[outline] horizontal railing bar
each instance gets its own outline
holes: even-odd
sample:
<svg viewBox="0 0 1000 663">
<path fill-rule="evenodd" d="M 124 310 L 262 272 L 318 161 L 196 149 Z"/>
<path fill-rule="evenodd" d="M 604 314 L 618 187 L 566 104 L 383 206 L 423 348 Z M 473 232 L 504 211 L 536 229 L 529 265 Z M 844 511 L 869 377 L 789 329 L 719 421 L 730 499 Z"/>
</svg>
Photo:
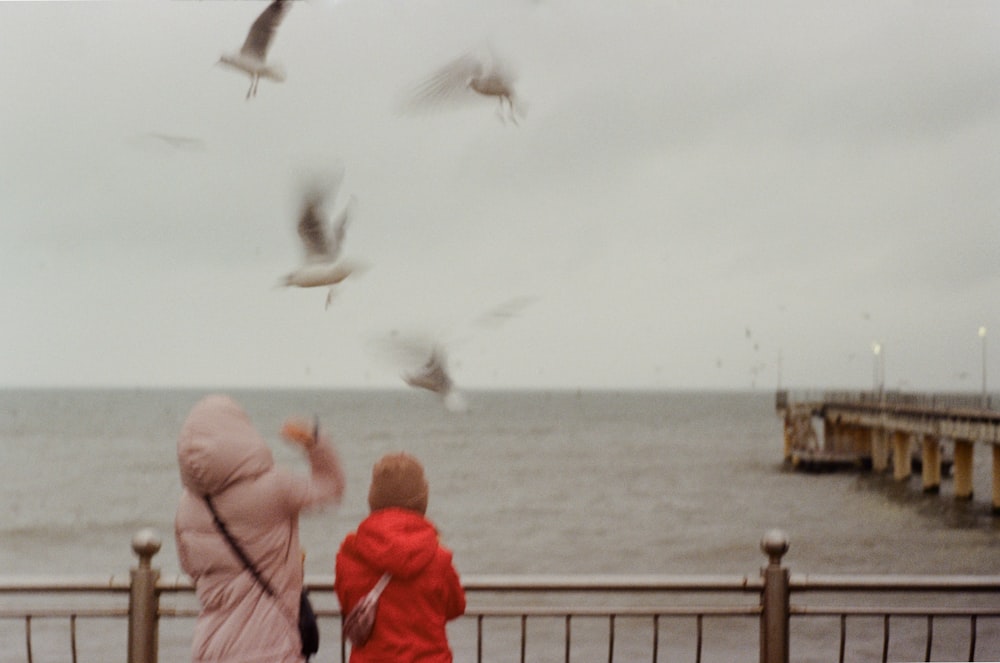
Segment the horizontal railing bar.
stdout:
<svg viewBox="0 0 1000 663">
<path fill-rule="evenodd" d="M 841 575 L 801 574 L 791 573 L 789 580 L 790 589 L 795 592 L 869 591 L 873 590 L 911 592 L 1000 592 L 1000 576 L 995 575 L 989 576 L 956 575 L 948 576 L 914 575 L 875 575 L 863 576 Z"/>
<path fill-rule="evenodd" d="M 187 575 L 181 574 L 175 575 L 162 575 L 157 579 L 156 588 L 160 591 L 193 591 L 194 587 L 193 583 Z M 304 579 L 304 586 L 308 589 L 313 589 L 313 587 L 309 582 L 309 578 Z M 329 587 L 332 587 L 332 581 Z M 318 589 L 322 587 L 315 587 Z"/>
<path fill-rule="evenodd" d="M 35 619 L 63 619 L 72 617 L 83 618 L 115 618 L 128 617 L 128 608 L 112 609 L 65 609 L 55 608 L 53 609 L 0 609 L 0 619 L 24 619 L 28 617 Z"/>
<path fill-rule="evenodd" d="M 610 616 L 625 617 L 650 617 L 655 616 L 678 617 L 689 617 L 698 615 L 713 616 L 755 616 L 761 613 L 760 605 L 745 606 L 633 607 L 614 608 L 604 607 L 585 608 L 549 607 L 514 607 L 506 606 L 497 608 L 467 609 L 465 616 L 504 617 L 606 617 Z"/>
<path fill-rule="evenodd" d="M 623 617 L 650 617 L 654 616 L 677 617 L 691 617 L 699 614 L 707 616 L 753 616 L 761 614 L 760 605 L 748 605 L 746 606 L 670 606 L 648 607 L 598 607 L 588 608 L 557 606 L 507 606 L 492 608 L 469 607 L 463 615 L 467 617 L 523 617 L 605 617 L 611 615 Z M 196 617 L 200 614 L 197 608 L 182 608 L 160 607 L 159 616 L 170 617 Z M 340 617 L 341 613 L 338 609 L 313 608 L 317 617 Z"/>
<path fill-rule="evenodd" d="M 463 586 L 469 592 L 533 592 L 542 591 L 575 592 L 693 592 L 731 591 L 758 592 L 763 589 L 763 578 L 753 576 L 696 575 L 604 576 L 541 575 L 537 576 L 471 576 L 463 577 Z M 1000 592 L 1000 575 L 983 576 L 963 575 L 870 575 L 864 576 L 791 573 L 789 581 L 791 591 L 802 592 L 862 591 L 874 590 L 916 592 Z M 0 593 L 129 592 L 129 577 L 117 575 L 111 576 L 61 577 L 47 576 L 0 577 Z M 157 580 L 157 589 L 162 592 L 193 591 L 193 585 L 186 575 L 166 575 Z M 330 575 L 306 576 L 305 585 L 309 590 L 324 591 L 333 587 L 334 576 Z"/>
<path fill-rule="evenodd" d="M 470 575 L 463 578 L 463 585 L 468 592 L 647 592 L 760 592 L 763 588 L 763 578 L 752 576 L 691 575 L 606 576 L 539 575 L 484 576 Z M 791 573 L 788 586 L 794 592 L 898 591 L 903 592 L 1000 592 L 1000 575 L 840 575 Z M 24 576 L 20 577 L 0 576 L 0 593 L 129 592 L 129 578 L 124 575 L 93 577 Z M 157 580 L 157 589 L 162 592 L 191 592 L 195 588 L 186 575 L 166 575 Z M 329 591 L 333 586 L 335 576 L 329 575 L 306 576 L 305 587 L 312 591 Z"/>
<path fill-rule="evenodd" d="M 484 575 L 480 576 L 463 576 L 463 584 L 466 591 L 503 592 L 532 591 L 615 592 L 712 591 L 749 591 L 758 592 L 763 589 L 763 579 L 759 576 L 689 575 L 506 575 Z"/>
<path fill-rule="evenodd" d="M 181 618 L 195 618 L 199 616 L 200 612 L 199 608 L 177 608 L 160 606 L 157 614 L 162 617 Z M 325 611 L 313 608 L 317 617 L 324 616 L 340 616 L 339 611 Z"/>
<path fill-rule="evenodd" d="M 470 575 L 462 577 L 462 584 L 467 592 L 528 592 L 547 591 L 570 592 L 712 592 L 760 592 L 763 588 L 763 578 L 751 576 L 665 576 L 661 575 L 639 576 L 486 576 Z M 157 589 L 162 592 L 193 591 L 193 584 L 187 576 L 182 575 L 162 576 L 157 583 Z M 304 580 L 304 587 L 311 591 L 326 591 L 333 587 L 334 575 L 309 575 Z"/>
<path fill-rule="evenodd" d="M 925 617 L 930 616 L 947 618 L 992 617 L 1000 617 L 1000 608 L 964 608 L 932 607 L 928 608 L 910 607 L 829 607 L 822 608 L 794 606 L 790 607 L 790 614 L 794 616 L 816 616 L 829 617 L 845 615 L 850 616 L 886 616 Z"/>
<path fill-rule="evenodd" d="M 636 575 L 632 576 L 554 575 L 468 575 L 461 578 L 465 590 L 471 592 L 525 592 L 548 591 L 577 592 L 689 592 L 734 591 L 757 592 L 763 590 L 763 579 L 758 576 L 692 575 Z M 160 576 L 156 588 L 162 592 L 177 591 L 193 591 L 193 584 L 185 574 Z M 324 591 L 334 586 L 334 575 L 307 575 L 304 580 L 305 587 L 310 590 Z"/>
<path fill-rule="evenodd" d="M 623 617 L 691 617 L 699 614 L 713 617 L 736 616 L 755 616 L 761 613 L 760 605 L 748 606 L 693 606 L 602 608 L 597 607 L 588 609 L 557 607 L 526 607 L 469 608 L 464 614 L 468 617 L 526 617 L 607 616 L 612 614 Z M 808 617 L 865 616 L 927 616 L 965 618 L 976 616 L 988 618 L 1000 617 L 1000 609 L 879 607 L 811 607 L 791 606 L 790 615 Z M 199 615 L 198 608 L 171 608 L 160 607 L 159 616 L 177 618 L 193 618 Z M 334 609 L 314 608 L 318 617 L 332 618 L 341 616 L 341 611 Z M 0 613 L 0 618 L 24 617 L 27 613 Z M 105 616 L 95 611 L 93 615 L 76 611 L 82 617 Z M 109 612 L 106 616 L 124 616 L 127 612 Z"/>
<path fill-rule="evenodd" d="M 110 576 L 0 576 L 0 593 L 16 593 L 39 592 L 51 593 L 64 592 L 105 592 L 110 591 L 127 593 L 130 588 L 130 577 L 126 575 L 114 575 Z"/>
</svg>

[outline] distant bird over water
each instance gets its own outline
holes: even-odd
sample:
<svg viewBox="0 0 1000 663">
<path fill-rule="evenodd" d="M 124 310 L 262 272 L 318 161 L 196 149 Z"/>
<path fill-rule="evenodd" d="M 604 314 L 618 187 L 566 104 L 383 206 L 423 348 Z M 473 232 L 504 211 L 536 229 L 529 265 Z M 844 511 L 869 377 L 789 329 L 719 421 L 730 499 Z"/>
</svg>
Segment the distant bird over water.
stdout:
<svg viewBox="0 0 1000 663">
<path fill-rule="evenodd" d="M 465 54 L 451 61 L 430 75 L 413 90 L 405 106 L 408 111 L 453 103 L 479 95 L 497 98 L 499 105 L 497 112 L 501 119 L 517 124 L 517 116 L 523 113 L 523 107 L 515 93 L 513 72 L 490 51 L 486 55 L 480 55 L 471 53 Z"/>
<path fill-rule="evenodd" d="M 335 184 L 325 187 L 315 184 L 309 187 L 305 194 L 297 227 L 297 231 L 303 245 L 305 257 L 302 265 L 283 279 L 282 285 L 302 287 L 330 287 L 325 306 L 329 307 L 334 295 L 334 286 L 362 267 L 359 262 L 340 259 L 345 235 L 355 201 L 353 195 L 337 216 L 332 224 L 328 225 L 327 218 L 323 208 L 328 197 L 336 194 L 339 183 L 339 176 Z"/>
<path fill-rule="evenodd" d="M 271 65 L 266 62 L 266 55 L 278 27 L 291 5 L 290 0 L 273 0 L 253 23 L 243 45 L 238 53 L 221 55 L 219 62 L 247 73 L 252 78 L 246 97 L 248 99 L 256 94 L 260 78 L 268 78 L 277 82 L 285 81 L 285 73 L 279 65 Z"/>
</svg>

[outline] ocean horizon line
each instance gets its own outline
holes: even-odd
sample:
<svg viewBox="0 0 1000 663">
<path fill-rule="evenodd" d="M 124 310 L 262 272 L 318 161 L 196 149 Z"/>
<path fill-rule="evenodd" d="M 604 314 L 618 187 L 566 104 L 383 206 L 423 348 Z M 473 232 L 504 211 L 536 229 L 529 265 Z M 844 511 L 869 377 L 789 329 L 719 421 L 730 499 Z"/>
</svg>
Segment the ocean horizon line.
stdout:
<svg viewBox="0 0 1000 663">
<path fill-rule="evenodd" d="M 126 393 L 149 392 L 201 392 L 205 393 L 290 392 L 322 392 L 418 393 L 412 387 L 384 385 L 375 386 L 367 385 L 320 386 L 272 385 L 191 385 L 187 386 L 165 385 L 0 385 L 0 392 L 119 392 Z M 744 395 L 757 393 L 772 394 L 780 388 L 712 387 L 590 386 L 498 386 L 494 387 L 476 386 L 463 387 L 458 390 L 464 393 L 483 394 L 495 393 L 502 394 L 516 393 L 599 394 L 624 393 L 646 394 L 669 393 L 700 394 L 723 394 Z"/>
</svg>

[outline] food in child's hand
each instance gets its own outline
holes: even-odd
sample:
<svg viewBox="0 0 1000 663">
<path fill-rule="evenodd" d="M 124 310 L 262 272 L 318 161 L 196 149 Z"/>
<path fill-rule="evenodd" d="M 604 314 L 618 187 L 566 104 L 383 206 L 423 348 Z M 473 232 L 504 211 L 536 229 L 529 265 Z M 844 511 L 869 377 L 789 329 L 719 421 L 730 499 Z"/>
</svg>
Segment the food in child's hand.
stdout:
<svg viewBox="0 0 1000 663">
<path fill-rule="evenodd" d="M 295 442 L 307 447 L 312 445 L 315 441 L 313 427 L 297 420 L 287 420 L 281 430 L 281 435 L 286 439 L 290 441 Z"/>
</svg>

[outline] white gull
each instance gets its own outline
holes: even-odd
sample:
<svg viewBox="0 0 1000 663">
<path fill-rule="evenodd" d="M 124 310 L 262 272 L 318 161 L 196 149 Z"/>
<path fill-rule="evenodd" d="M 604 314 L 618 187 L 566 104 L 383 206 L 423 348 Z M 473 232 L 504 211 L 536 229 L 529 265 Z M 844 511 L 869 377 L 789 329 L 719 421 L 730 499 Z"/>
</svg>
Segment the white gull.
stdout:
<svg viewBox="0 0 1000 663">
<path fill-rule="evenodd" d="M 339 177 L 337 183 L 326 188 L 314 185 L 306 191 L 296 230 L 303 244 L 305 256 L 302 265 L 284 277 L 281 284 L 286 286 L 309 287 L 330 287 L 325 306 L 329 307 L 334 295 L 334 286 L 364 267 L 358 260 L 340 260 L 346 230 L 355 202 L 354 195 L 335 218 L 332 224 L 328 224 L 326 215 L 323 209 L 327 198 L 331 193 L 336 194 Z"/>
<path fill-rule="evenodd" d="M 414 110 L 458 102 L 464 99 L 473 98 L 477 95 L 496 98 L 499 104 L 497 112 L 501 119 L 517 124 L 518 114 L 523 115 L 523 103 L 519 101 L 514 89 L 514 75 L 510 67 L 499 59 L 491 49 L 484 54 L 467 53 L 456 58 L 434 72 L 421 82 L 410 94 L 404 108 L 408 110 Z"/>
<path fill-rule="evenodd" d="M 256 94 L 260 78 L 268 78 L 277 82 L 285 81 L 285 74 L 280 65 L 267 63 L 266 56 L 278 26 L 290 7 L 290 0 L 274 0 L 258 17 L 251 26 L 245 41 L 238 53 L 221 55 L 219 62 L 247 73 L 252 78 L 246 97 L 248 99 Z"/>
</svg>

